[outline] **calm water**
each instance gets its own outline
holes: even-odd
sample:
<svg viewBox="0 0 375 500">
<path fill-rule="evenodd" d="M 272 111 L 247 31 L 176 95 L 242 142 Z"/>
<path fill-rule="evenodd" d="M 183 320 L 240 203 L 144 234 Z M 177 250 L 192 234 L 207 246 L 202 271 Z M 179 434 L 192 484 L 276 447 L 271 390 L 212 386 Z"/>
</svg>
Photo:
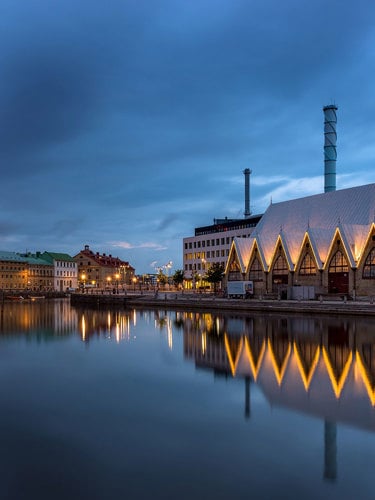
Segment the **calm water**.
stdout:
<svg viewBox="0 0 375 500">
<path fill-rule="evenodd" d="M 94 311 L 71 308 L 67 300 L 4 304 L 0 317 L 0 385 L 1 499 L 126 499 L 152 498 L 179 499 L 373 499 L 373 474 L 375 455 L 375 321 L 363 319 L 328 319 L 320 318 L 218 315 L 161 311 Z"/>
</svg>

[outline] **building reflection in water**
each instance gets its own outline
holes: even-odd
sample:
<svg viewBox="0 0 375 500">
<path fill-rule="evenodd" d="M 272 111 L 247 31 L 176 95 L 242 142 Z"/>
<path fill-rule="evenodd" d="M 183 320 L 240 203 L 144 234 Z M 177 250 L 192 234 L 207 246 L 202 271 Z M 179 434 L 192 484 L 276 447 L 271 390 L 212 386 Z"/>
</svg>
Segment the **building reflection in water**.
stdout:
<svg viewBox="0 0 375 500">
<path fill-rule="evenodd" d="M 173 335 L 178 330 L 183 332 L 183 346 L 185 359 L 194 360 L 196 367 L 211 370 L 215 375 L 244 379 L 244 415 L 246 419 L 251 419 L 251 386 L 257 384 L 271 405 L 277 405 L 318 417 L 324 422 L 324 478 L 333 481 L 337 475 L 337 423 L 342 423 L 375 432 L 375 352 L 374 321 L 370 319 L 356 318 L 283 317 L 254 315 L 250 317 L 188 312 L 117 310 L 99 310 L 72 308 L 67 300 L 56 300 L 7 304 L 1 308 L 0 321 L 1 337 L 21 334 L 60 337 L 66 335 L 79 335 L 82 341 L 87 342 L 94 337 L 102 337 L 120 342 L 135 339 L 137 316 L 153 329 L 162 332 L 169 349 L 174 349 Z"/>
<path fill-rule="evenodd" d="M 324 423 L 324 467 L 323 478 L 334 482 L 337 474 L 336 456 L 337 452 L 337 423 L 343 423 L 375 432 L 375 351 L 374 322 L 370 319 L 332 319 L 291 317 L 281 318 L 256 316 L 249 318 L 231 317 L 186 313 L 183 320 L 184 336 L 184 355 L 194 360 L 197 367 L 212 370 L 215 375 L 220 374 L 230 377 L 245 379 L 245 418 L 250 418 L 251 412 L 250 388 L 252 383 L 257 383 L 272 407 L 278 405 L 321 418 Z"/>
<path fill-rule="evenodd" d="M 53 300 L 37 300 L 39 301 L 26 300 L 14 303 L 10 303 L 2 304 L 0 308 L 0 333 L 2 337 L 7 336 L 25 334 L 46 337 L 58 337 L 72 334 L 77 331 L 78 316 L 76 311 L 70 307 L 69 301 L 65 299 L 55 299 Z"/>
</svg>

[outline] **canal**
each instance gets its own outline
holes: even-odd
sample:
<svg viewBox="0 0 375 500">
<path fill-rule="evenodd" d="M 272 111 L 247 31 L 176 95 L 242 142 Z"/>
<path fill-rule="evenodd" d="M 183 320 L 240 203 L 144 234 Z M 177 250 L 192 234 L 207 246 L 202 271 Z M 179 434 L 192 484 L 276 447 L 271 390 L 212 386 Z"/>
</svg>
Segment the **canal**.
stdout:
<svg viewBox="0 0 375 500">
<path fill-rule="evenodd" d="M 4 302 L 0 312 L 0 443 L 0 499 L 141 499 L 145 498 L 184 499 L 373 499 L 373 468 L 375 461 L 375 319 L 355 317 L 321 317 L 317 316 L 194 312 L 163 310 L 98 310 L 71 306 L 68 299 Z"/>
</svg>

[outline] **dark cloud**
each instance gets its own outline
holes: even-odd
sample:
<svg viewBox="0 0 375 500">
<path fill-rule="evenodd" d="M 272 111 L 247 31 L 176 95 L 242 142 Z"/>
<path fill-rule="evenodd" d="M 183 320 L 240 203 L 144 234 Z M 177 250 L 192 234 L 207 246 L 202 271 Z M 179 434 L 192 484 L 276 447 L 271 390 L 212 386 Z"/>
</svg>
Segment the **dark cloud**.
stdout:
<svg viewBox="0 0 375 500">
<path fill-rule="evenodd" d="M 372 83 L 375 4 L 367 0 L 352 1 L 320 0 L 312 2 L 264 0 L 204 0 L 196 3 L 183 0 L 114 0 L 108 3 L 66 0 L 62 2 L 5 0 L 0 7 L 0 153 L 1 175 L 0 195 L 3 220 L 10 220 L 0 231 L 29 247 L 40 241 L 57 248 L 65 244 L 73 253 L 90 241 L 103 246 L 112 241 L 148 242 L 148 249 L 134 254 L 138 269 L 153 259 L 152 249 L 167 246 L 177 255 L 165 254 L 165 260 L 181 260 L 181 242 L 175 236 L 192 234 L 195 226 L 210 224 L 214 217 L 243 215 L 242 169 L 251 167 L 254 176 L 303 178 L 322 175 L 323 163 L 323 105 L 335 99 L 339 106 L 339 158 L 341 173 L 350 172 L 364 142 L 370 143 L 373 132 L 374 92 Z M 252 205 L 257 213 L 264 210 L 263 202 L 275 185 L 252 184 Z M 369 146 L 360 155 L 362 171 L 372 168 L 373 154 Z M 0 249 L 15 249 L 0 235 Z M 124 258 L 134 255 L 124 251 Z"/>
</svg>

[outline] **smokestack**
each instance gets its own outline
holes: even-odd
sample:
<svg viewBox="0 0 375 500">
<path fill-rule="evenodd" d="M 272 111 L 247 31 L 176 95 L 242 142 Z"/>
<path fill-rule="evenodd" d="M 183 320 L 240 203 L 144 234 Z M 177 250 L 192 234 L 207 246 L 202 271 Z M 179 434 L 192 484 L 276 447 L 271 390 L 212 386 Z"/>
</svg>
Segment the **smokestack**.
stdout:
<svg viewBox="0 0 375 500">
<path fill-rule="evenodd" d="M 245 218 L 249 218 L 251 214 L 250 209 L 250 175 L 253 171 L 247 168 L 243 172 L 245 176 L 245 209 L 244 214 Z"/>
<path fill-rule="evenodd" d="M 337 156 L 336 147 L 337 136 L 336 131 L 337 115 L 336 117 L 337 105 L 328 105 L 323 108 L 324 116 L 324 155 L 325 169 L 324 173 L 325 179 L 324 192 L 336 191 L 336 160 Z"/>
</svg>

